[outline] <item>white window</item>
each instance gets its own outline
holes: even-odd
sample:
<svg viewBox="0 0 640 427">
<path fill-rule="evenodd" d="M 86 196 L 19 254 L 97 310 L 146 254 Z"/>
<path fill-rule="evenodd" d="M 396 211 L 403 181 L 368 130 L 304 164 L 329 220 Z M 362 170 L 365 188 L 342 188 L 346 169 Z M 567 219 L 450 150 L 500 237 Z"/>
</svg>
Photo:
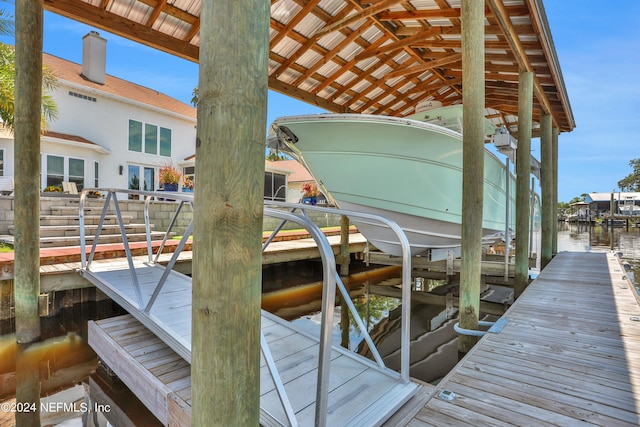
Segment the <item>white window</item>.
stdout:
<svg viewBox="0 0 640 427">
<path fill-rule="evenodd" d="M 51 155 L 46 155 L 45 170 L 45 178 L 46 176 L 45 186 L 56 186 L 62 188 L 62 182 L 74 182 L 78 190 L 81 190 L 84 186 L 85 160 L 81 159 L 63 156 Z"/>
<path fill-rule="evenodd" d="M 154 155 L 158 155 L 166 157 L 171 157 L 172 132 L 171 129 L 164 128 L 159 126 L 130 119 L 129 124 L 128 149 L 132 151 Z"/>
<path fill-rule="evenodd" d="M 143 166 L 142 165 L 130 164 L 128 167 L 128 188 L 133 190 L 154 191 L 155 189 L 155 168 Z"/>
<path fill-rule="evenodd" d="M 287 175 L 278 173 L 269 172 L 265 172 L 264 189 L 264 199 L 271 200 L 282 201 L 286 201 L 286 194 L 287 188 L 286 181 Z"/>
</svg>

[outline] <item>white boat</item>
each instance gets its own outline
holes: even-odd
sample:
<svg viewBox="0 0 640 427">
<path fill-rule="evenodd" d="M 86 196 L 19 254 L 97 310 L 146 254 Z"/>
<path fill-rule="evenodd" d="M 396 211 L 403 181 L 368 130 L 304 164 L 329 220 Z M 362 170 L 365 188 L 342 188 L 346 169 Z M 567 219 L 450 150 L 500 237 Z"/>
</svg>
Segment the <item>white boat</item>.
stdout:
<svg viewBox="0 0 640 427">
<path fill-rule="evenodd" d="M 640 206 L 635 204 L 635 200 L 630 197 L 626 197 L 619 206 L 619 210 L 622 215 L 632 216 L 636 216 L 640 215 Z"/>
<path fill-rule="evenodd" d="M 437 249 L 459 249 L 461 241 L 462 197 L 462 105 L 431 109 L 403 118 L 355 114 L 324 114 L 284 117 L 274 120 L 272 143 L 287 150 L 298 160 L 305 165 L 331 201 L 343 209 L 379 214 L 395 221 L 403 228 L 410 242 L 413 255 L 423 254 L 430 249 L 432 258 Z M 483 234 L 487 236 L 505 232 L 506 208 L 509 203 L 509 224 L 515 224 L 515 178 L 497 156 L 485 149 L 484 174 Z M 388 230 L 373 223 L 354 221 L 358 229 L 380 250 L 393 255 L 402 255 L 396 237 Z M 487 119 L 484 127 L 487 135 L 493 135 L 496 129 Z M 507 202 L 507 179 L 510 196 Z"/>
</svg>

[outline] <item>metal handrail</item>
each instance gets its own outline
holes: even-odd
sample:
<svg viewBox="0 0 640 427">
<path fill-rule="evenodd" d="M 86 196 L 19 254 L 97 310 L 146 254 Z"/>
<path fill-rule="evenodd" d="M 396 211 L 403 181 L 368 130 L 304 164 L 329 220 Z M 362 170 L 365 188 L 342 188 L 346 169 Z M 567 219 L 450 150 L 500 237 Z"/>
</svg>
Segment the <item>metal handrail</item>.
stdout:
<svg viewBox="0 0 640 427">
<path fill-rule="evenodd" d="M 325 426 L 327 416 L 332 335 L 334 310 L 335 306 L 336 282 L 332 280 L 337 275 L 335 261 L 332 248 L 328 241 L 318 226 L 307 217 L 303 215 L 266 208 L 264 210 L 265 215 L 297 223 L 305 228 L 311 235 L 318 246 L 322 261 L 323 271 L 322 314 L 321 328 L 319 342 L 319 357 L 316 394 L 315 421 L 315 426 Z"/>
<path fill-rule="evenodd" d="M 309 219 L 305 211 L 310 210 L 339 214 L 378 221 L 386 225 L 396 233 L 401 244 L 403 253 L 403 285 L 402 355 L 400 379 L 404 382 L 409 382 L 409 336 L 411 273 L 411 260 L 408 240 L 397 224 L 381 216 L 336 209 L 271 201 L 265 201 L 265 206 L 288 207 L 292 212 L 287 212 L 265 207 L 264 215 L 299 224 L 307 230 L 314 239 L 319 250 L 323 266 L 322 322 L 319 343 L 319 358 L 316 397 L 315 420 L 317 427 L 326 425 L 333 322 L 336 290 L 337 286 L 352 312 L 356 313 L 348 292 L 337 272 L 332 248 L 319 226 Z M 140 310 L 149 315 L 152 307 L 187 240 L 193 229 L 192 220 L 171 258 L 149 301 L 145 304 L 142 296 L 116 193 L 145 197 L 144 215 L 149 263 L 155 264 L 180 211 L 185 203 L 190 204 L 193 210 L 193 194 L 171 193 L 170 198 L 179 202 L 174 216 L 162 242 L 157 256 L 153 259 L 153 251 L 150 238 L 149 205 L 153 197 L 167 197 L 167 193 L 118 189 L 92 189 L 86 188 L 80 193 L 79 211 L 81 258 L 81 269 L 88 270 L 94 257 L 101 231 L 111 202 L 113 202 L 127 260 Z M 107 194 L 92 246 L 87 260 L 84 209 L 88 191 L 101 191 Z M 262 349 L 283 407 L 291 426 L 297 425 L 294 414 L 273 360 L 268 347 Z M 367 331 L 365 338 L 376 356 L 376 360 L 381 368 L 385 367 Z M 360 321 L 359 327 L 366 331 L 359 316 L 353 316 Z M 261 337 L 261 345 L 267 343 Z M 300 213 L 293 213 L 299 209 Z"/>
<path fill-rule="evenodd" d="M 405 383 L 409 382 L 410 354 L 410 327 L 411 305 L 411 261 L 410 244 L 404 232 L 398 224 L 388 218 L 378 215 L 335 208 L 325 207 L 314 205 L 305 205 L 264 200 L 264 205 L 292 209 L 299 209 L 305 211 L 313 211 L 344 215 L 355 218 L 371 220 L 385 225 L 391 229 L 396 235 L 401 246 L 402 254 L 402 310 L 401 333 L 401 358 L 400 379 Z M 349 294 L 338 275 L 337 280 L 338 286 L 346 301 L 350 301 Z M 373 344 L 367 340 L 368 332 L 363 334 L 375 358 L 377 350 Z M 384 363 L 376 357 L 376 361 L 384 367 Z M 351 312 L 355 311 L 355 308 L 348 305 Z M 359 320 L 359 315 L 355 315 L 354 318 Z M 366 327 L 358 325 L 366 331 Z"/>
<path fill-rule="evenodd" d="M 481 337 L 485 335 L 488 331 L 484 330 L 480 330 L 461 328 L 458 321 L 454 325 L 454 331 L 459 334 L 469 336 Z M 478 320 L 478 326 L 483 327 L 489 327 L 493 326 L 496 322 Z"/>
</svg>

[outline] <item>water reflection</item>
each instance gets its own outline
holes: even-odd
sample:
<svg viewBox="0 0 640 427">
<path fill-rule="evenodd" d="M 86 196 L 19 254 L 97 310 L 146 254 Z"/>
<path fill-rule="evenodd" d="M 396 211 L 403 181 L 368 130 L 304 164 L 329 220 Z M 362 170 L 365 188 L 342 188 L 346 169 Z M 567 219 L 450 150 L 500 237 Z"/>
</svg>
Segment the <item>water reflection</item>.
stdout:
<svg viewBox="0 0 640 427">
<path fill-rule="evenodd" d="M 59 310 L 56 315 L 41 319 L 43 340 L 27 345 L 17 345 L 14 333 L 5 333 L 0 340 L 0 426 L 26 426 L 56 425 L 66 420 L 77 419 L 80 425 L 106 426 L 106 418 L 93 414 L 85 389 L 80 384 L 98 369 L 98 358 L 87 342 L 86 335 L 87 320 L 108 317 L 124 312 L 112 302 L 108 301 L 79 304 Z M 13 321 L 9 319 L 3 322 L 5 330 L 13 325 Z M 88 423 L 90 414 L 94 423 Z"/>
<path fill-rule="evenodd" d="M 626 259 L 640 259 L 640 228 L 632 227 L 617 227 L 591 226 L 587 224 L 583 224 L 560 222 L 558 224 L 558 251 L 593 252 L 607 251 L 611 249 L 611 239 L 613 235 L 613 249 L 622 253 L 622 257 Z"/>
</svg>

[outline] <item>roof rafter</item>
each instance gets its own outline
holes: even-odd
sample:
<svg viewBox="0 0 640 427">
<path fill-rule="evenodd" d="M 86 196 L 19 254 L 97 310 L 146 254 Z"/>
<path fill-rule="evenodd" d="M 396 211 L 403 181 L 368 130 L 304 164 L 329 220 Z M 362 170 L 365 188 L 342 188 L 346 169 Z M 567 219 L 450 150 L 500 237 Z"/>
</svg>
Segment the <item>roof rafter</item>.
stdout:
<svg viewBox="0 0 640 427">
<path fill-rule="evenodd" d="M 412 113 L 412 108 L 422 99 L 435 99 L 447 104 L 462 102 L 461 31 L 459 2 L 444 0 L 416 1 L 412 0 L 271 0 L 269 71 L 270 88 L 329 110 L 402 116 Z M 485 7 L 485 80 L 487 113 L 495 116 L 494 121 L 513 127 L 519 121 L 512 102 L 517 94 L 518 74 L 522 69 L 534 72 L 534 100 L 537 112 L 540 108 L 552 115 L 560 133 L 572 130 L 575 124 L 541 0 L 500 0 L 487 0 Z M 42 0 L 47 10 L 133 40 L 192 61 L 198 62 L 201 0 Z"/>
</svg>

